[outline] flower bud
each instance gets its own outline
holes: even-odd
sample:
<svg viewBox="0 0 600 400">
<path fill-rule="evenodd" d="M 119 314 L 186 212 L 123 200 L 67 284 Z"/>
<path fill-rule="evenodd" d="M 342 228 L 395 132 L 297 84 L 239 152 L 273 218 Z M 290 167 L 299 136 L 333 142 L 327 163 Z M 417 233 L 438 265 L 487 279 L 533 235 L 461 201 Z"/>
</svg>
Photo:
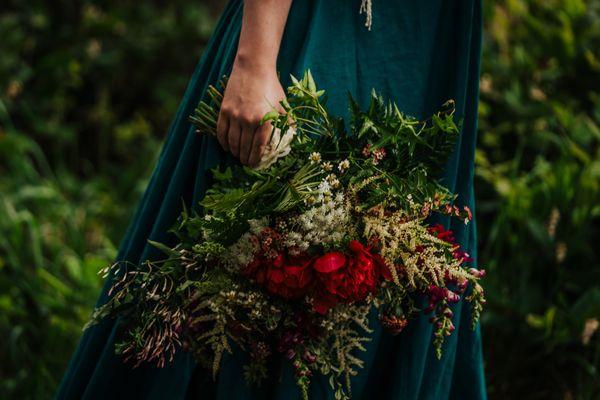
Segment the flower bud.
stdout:
<svg viewBox="0 0 600 400">
<path fill-rule="evenodd" d="M 311 364 L 314 363 L 317 359 L 316 355 L 313 354 L 308 351 L 307 351 L 303 354 L 303 358 L 307 363 Z"/>
<path fill-rule="evenodd" d="M 291 360 L 296 356 L 296 352 L 292 349 L 288 349 L 286 352 L 286 359 L 287 357 L 290 361 Z"/>
</svg>

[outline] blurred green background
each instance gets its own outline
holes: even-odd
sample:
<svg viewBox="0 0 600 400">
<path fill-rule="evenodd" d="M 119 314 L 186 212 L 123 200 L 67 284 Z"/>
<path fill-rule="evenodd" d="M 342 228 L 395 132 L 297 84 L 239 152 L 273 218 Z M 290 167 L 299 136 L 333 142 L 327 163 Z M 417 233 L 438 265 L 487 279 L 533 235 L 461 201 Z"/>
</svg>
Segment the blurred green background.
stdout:
<svg viewBox="0 0 600 400">
<path fill-rule="evenodd" d="M 4 0 L 0 14 L 0 398 L 38 399 L 51 398 L 102 285 L 97 271 L 111 261 L 160 149 L 160 144 L 186 84 L 219 15 L 223 0 L 184 0 L 131 2 L 110 0 L 80 1 Z M 483 321 L 487 379 L 490 399 L 600 399 L 600 336 L 597 331 L 600 315 L 599 211 L 600 206 L 600 0 L 501 0 L 485 2 L 485 29 L 480 111 L 480 138 L 477 152 L 476 187 L 478 198 L 479 259 L 489 272 L 485 281 L 489 302 Z"/>
</svg>

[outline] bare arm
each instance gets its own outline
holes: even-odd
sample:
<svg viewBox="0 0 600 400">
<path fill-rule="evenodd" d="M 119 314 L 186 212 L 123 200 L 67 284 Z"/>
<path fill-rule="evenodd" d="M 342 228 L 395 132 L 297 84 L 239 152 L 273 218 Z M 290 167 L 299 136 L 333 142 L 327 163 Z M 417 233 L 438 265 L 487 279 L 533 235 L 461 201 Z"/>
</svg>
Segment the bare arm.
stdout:
<svg viewBox="0 0 600 400">
<path fill-rule="evenodd" d="M 260 125 L 261 118 L 274 107 L 278 107 L 285 94 L 277 75 L 276 62 L 283 33 L 292 0 L 245 0 L 244 4 L 242 25 L 238 49 L 232 71 L 228 81 L 217 125 L 218 140 L 223 148 L 239 158 L 242 163 L 249 165 L 257 165 L 270 136 L 271 124 Z"/>
</svg>

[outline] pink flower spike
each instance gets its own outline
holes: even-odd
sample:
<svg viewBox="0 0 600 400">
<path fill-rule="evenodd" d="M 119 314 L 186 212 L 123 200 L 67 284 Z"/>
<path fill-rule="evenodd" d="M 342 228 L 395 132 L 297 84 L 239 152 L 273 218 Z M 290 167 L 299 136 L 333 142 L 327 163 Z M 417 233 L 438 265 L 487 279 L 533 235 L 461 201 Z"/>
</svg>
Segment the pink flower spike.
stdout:
<svg viewBox="0 0 600 400">
<path fill-rule="evenodd" d="M 369 144 L 367 144 L 362 150 L 362 155 L 365 157 L 369 157 L 371 153 L 370 147 L 372 146 Z"/>
<path fill-rule="evenodd" d="M 463 209 L 467 214 L 467 218 L 468 220 L 472 220 L 473 216 L 471 211 L 469 207 L 468 206 L 464 206 Z"/>
<path fill-rule="evenodd" d="M 485 276 L 486 272 L 485 270 L 478 270 L 474 268 L 469 268 L 468 272 L 472 275 L 478 278 L 481 278 Z"/>
<path fill-rule="evenodd" d="M 449 302 L 454 303 L 458 302 L 460 300 L 460 296 L 454 292 L 448 289 L 446 289 L 446 298 Z"/>
</svg>

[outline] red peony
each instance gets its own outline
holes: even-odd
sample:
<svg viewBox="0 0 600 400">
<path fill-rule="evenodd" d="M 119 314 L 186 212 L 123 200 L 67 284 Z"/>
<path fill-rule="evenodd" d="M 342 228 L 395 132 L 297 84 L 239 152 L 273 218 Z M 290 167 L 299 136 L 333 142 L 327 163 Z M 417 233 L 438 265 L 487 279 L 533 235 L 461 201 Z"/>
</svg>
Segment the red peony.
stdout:
<svg viewBox="0 0 600 400">
<path fill-rule="evenodd" d="M 327 253 L 316 259 L 313 266 L 318 279 L 318 291 L 313 304 L 315 311 L 323 314 L 339 303 L 349 303 L 363 300 L 370 294 L 375 292 L 383 270 L 387 268 L 383 262 L 382 258 L 370 253 L 369 248 L 354 240 L 348 244 L 349 253 L 345 254 L 337 251 Z"/>
<path fill-rule="evenodd" d="M 298 256 L 291 256 L 281 252 L 272 258 L 261 255 L 256 256 L 253 261 L 244 268 L 243 275 L 253 279 L 270 293 L 288 299 L 298 299 L 310 293 L 314 296 L 313 308 L 317 312 L 323 314 L 339 303 L 350 303 L 363 300 L 370 294 L 375 292 L 381 279 L 391 280 L 391 274 L 382 257 L 378 254 L 371 253 L 371 247 L 364 246 L 359 242 L 354 240 L 349 243 L 347 252 L 332 251 L 317 258 L 312 258 L 305 254 Z"/>
<path fill-rule="evenodd" d="M 314 273 L 311 267 L 312 259 L 305 255 L 296 256 L 294 257 L 280 253 L 274 258 L 267 258 L 258 256 L 247 266 L 243 272 L 244 275 L 255 279 L 258 284 L 265 287 L 269 293 L 280 296 L 287 299 L 298 298 L 306 295 L 310 287 L 314 280 Z"/>
</svg>

